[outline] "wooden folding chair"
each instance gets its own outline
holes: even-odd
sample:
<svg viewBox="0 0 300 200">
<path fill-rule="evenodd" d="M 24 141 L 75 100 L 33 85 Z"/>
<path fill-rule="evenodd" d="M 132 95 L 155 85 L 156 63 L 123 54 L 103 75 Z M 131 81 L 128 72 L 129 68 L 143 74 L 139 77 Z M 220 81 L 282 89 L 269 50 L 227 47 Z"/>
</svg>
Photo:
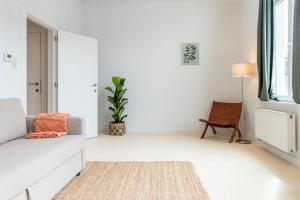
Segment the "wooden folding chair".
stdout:
<svg viewBox="0 0 300 200">
<path fill-rule="evenodd" d="M 242 136 L 241 132 L 239 128 L 239 124 L 242 108 L 242 103 L 234 103 L 216 102 L 214 101 L 212 105 L 211 111 L 208 120 L 202 119 L 198 120 L 206 124 L 205 128 L 201 137 L 201 139 L 203 139 L 207 131 L 208 127 L 212 128 L 214 134 L 217 134 L 215 127 L 220 128 L 233 128 L 234 130 L 231 137 L 228 143 L 232 143 L 236 135 L 237 132 L 240 138 Z"/>
</svg>

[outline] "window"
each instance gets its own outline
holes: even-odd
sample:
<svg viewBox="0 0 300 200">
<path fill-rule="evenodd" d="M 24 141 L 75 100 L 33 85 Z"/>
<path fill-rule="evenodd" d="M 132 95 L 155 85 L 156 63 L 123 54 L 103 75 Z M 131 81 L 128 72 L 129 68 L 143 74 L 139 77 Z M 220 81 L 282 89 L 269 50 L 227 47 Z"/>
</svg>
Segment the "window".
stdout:
<svg viewBox="0 0 300 200">
<path fill-rule="evenodd" d="M 274 56 L 273 81 L 272 90 L 274 98 L 280 101 L 292 101 L 292 57 L 293 21 L 293 0 L 275 0 L 274 17 Z"/>
</svg>

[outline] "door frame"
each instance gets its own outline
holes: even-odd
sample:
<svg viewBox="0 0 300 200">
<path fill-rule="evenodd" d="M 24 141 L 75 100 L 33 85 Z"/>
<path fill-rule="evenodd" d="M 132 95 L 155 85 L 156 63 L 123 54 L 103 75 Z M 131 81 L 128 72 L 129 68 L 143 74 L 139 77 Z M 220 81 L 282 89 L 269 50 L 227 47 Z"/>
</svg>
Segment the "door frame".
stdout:
<svg viewBox="0 0 300 200">
<path fill-rule="evenodd" d="M 57 43 L 57 39 L 58 31 L 54 28 L 35 17 L 31 15 L 27 15 L 26 20 L 26 25 L 28 20 L 33 22 L 37 24 L 47 30 L 48 37 L 47 47 L 48 51 L 48 64 L 47 62 L 48 70 L 48 100 L 48 112 L 57 112 L 58 92 L 57 88 L 58 86 L 57 80 L 58 78 L 57 69 L 58 65 L 57 60 L 57 49 L 58 44 Z M 27 73 L 27 62 L 26 64 L 26 75 Z M 27 29 L 27 24 L 26 27 L 26 35 L 28 30 Z M 26 99 L 28 94 L 26 89 Z M 27 85 L 27 80 L 26 83 Z"/>
</svg>

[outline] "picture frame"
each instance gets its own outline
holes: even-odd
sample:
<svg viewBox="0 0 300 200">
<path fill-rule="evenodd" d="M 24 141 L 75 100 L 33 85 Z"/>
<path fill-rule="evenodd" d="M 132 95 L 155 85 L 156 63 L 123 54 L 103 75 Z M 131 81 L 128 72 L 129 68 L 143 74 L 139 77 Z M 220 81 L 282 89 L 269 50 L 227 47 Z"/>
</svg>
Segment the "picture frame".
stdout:
<svg viewBox="0 0 300 200">
<path fill-rule="evenodd" d="M 199 65 L 199 43 L 181 43 L 181 65 Z"/>
</svg>

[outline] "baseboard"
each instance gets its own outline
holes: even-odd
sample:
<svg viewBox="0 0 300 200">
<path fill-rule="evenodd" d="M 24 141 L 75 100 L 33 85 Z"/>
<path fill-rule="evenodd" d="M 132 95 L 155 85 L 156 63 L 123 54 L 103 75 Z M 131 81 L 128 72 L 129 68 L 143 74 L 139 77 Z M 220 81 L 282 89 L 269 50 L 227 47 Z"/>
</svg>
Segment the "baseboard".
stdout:
<svg viewBox="0 0 300 200">
<path fill-rule="evenodd" d="M 299 168 L 300 168 L 300 158 L 296 157 L 296 155 L 292 155 L 284 152 L 262 141 L 258 140 L 253 136 L 255 135 L 249 134 L 245 134 L 246 137 L 250 139 L 258 146 L 265 149 L 266 150 L 270 152 L 276 156 L 294 165 Z"/>
<path fill-rule="evenodd" d="M 144 129 L 132 127 L 126 127 L 127 131 L 126 131 L 127 133 L 142 134 L 161 134 L 178 133 L 200 133 L 203 131 L 201 130 L 203 129 L 182 128 L 184 129 L 170 129 L 158 128 Z M 98 129 L 100 134 L 105 133 L 107 132 L 108 128 L 108 127 L 102 127 Z"/>
<path fill-rule="evenodd" d="M 98 128 L 98 134 L 102 134 L 107 132 L 107 128 Z"/>
</svg>

